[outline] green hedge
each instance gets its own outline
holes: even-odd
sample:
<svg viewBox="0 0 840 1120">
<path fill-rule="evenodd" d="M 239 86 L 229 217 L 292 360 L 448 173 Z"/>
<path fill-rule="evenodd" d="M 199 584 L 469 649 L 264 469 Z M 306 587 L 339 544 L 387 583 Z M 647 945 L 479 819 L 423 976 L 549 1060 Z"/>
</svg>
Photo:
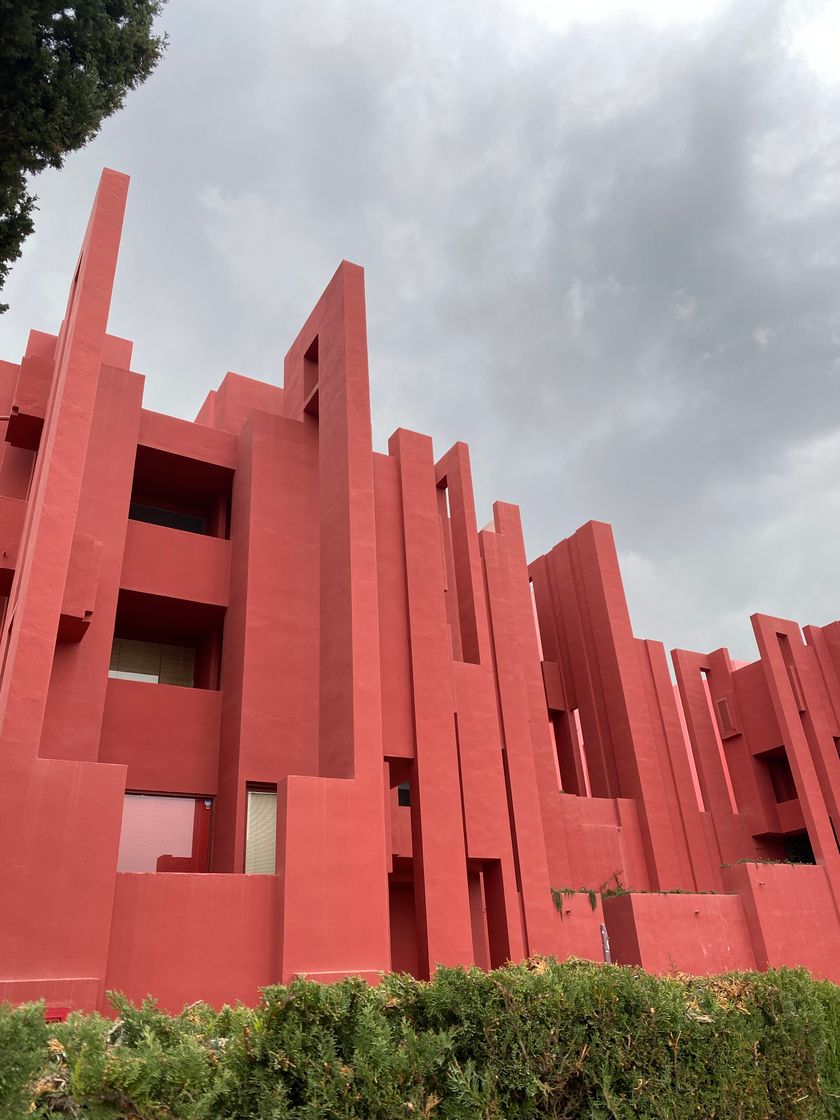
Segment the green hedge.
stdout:
<svg viewBox="0 0 840 1120">
<path fill-rule="evenodd" d="M 90 1118 L 279 1120 L 283 1118 L 528 1118 L 684 1118 L 756 1120 L 768 1118 L 840 1117 L 840 988 L 795 969 L 707 978 L 653 977 L 638 969 L 539 959 L 493 971 L 441 969 L 430 984 L 391 974 L 375 989 L 353 979 L 330 987 L 302 981 L 266 989 L 257 1009 L 189 1006 L 179 1016 L 164 1015 L 150 1002 L 139 1009 L 114 996 L 118 1020 L 74 1013 L 66 1024 L 44 1025 L 41 1005 L 0 1009 L 0 1113 L 1 1117 L 66 1116 Z"/>
</svg>

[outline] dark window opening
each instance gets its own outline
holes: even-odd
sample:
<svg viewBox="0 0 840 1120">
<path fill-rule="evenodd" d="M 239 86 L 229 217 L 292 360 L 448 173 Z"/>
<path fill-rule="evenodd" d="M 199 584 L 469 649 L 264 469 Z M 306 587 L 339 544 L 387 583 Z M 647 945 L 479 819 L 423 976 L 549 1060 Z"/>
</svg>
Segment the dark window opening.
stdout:
<svg viewBox="0 0 840 1120">
<path fill-rule="evenodd" d="M 586 796 L 585 759 L 583 746 L 574 712 L 560 711 L 549 713 L 551 733 L 553 737 L 560 778 L 561 788 L 564 793 L 580 796 Z"/>
<path fill-rule="evenodd" d="M 398 805 L 402 807 L 410 807 L 411 803 L 411 792 L 410 783 L 405 782 L 399 784 L 397 787 L 397 797 Z"/>
<path fill-rule="evenodd" d="M 223 538 L 229 537 L 230 509 L 233 471 L 219 465 L 138 445 L 129 510 L 129 519 L 183 531 Z"/>
<path fill-rule="evenodd" d="M 803 831 L 784 838 L 783 842 L 785 855 L 785 859 L 792 863 L 805 864 L 815 864 L 816 861 L 808 833 Z"/>
<path fill-rule="evenodd" d="M 207 520 L 205 516 L 198 514 L 138 501 L 131 501 L 129 508 L 129 519 L 137 521 L 160 525 L 184 531 L 202 534 L 206 533 Z"/>
<path fill-rule="evenodd" d="M 303 393 L 304 411 L 314 416 L 319 416 L 319 343 L 317 335 L 303 357 Z"/>
<path fill-rule="evenodd" d="M 760 757 L 766 767 L 772 786 L 776 802 L 783 803 L 797 799 L 797 793 L 794 779 L 786 753 L 782 746 Z"/>
</svg>

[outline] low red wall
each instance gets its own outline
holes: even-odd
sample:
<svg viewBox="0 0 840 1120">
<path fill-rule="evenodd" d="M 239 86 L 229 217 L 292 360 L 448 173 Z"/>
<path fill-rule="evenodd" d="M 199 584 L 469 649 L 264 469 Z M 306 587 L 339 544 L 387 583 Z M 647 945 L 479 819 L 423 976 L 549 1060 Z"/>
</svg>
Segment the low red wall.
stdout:
<svg viewBox="0 0 840 1120">
<path fill-rule="evenodd" d="M 625 894 L 604 899 L 604 909 L 613 961 L 620 964 L 637 964 L 654 973 L 685 972 L 704 974 L 755 968 L 756 964 L 748 926 L 740 898 L 736 895 L 708 894 Z"/>
<path fill-rule="evenodd" d="M 231 542 L 227 540 L 137 521 L 128 520 L 121 584 L 125 589 L 187 601 L 227 606 L 229 597 Z"/>
<path fill-rule="evenodd" d="M 737 864 L 722 870 L 727 889 L 740 895 L 755 946 L 757 966 L 761 968 L 785 965 L 806 967 L 816 976 L 840 982 L 840 928 L 837 911 L 823 866 L 796 864 Z"/>
<path fill-rule="evenodd" d="M 126 788 L 130 790 L 212 796 L 217 792 L 219 743 L 222 693 L 218 691 L 162 685 L 113 678 L 108 680 L 100 746 L 100 762 L 120 762 L 128 766 Z"/>
<path fill-rule="evenodd" d="M 149 993 L 168 1011 L 179 1011 L 183 1005 L 200 999 L 218 1006 L 238 1000 L 251 1004 L 257 1003 L 259 988 L 276 981 L 275 950 L 278 905 L 276 877 L 263 875 L 167 874 L 120 873 L 116 877 L 111 946 L 105 988 L 120 991 L 139 1002 Z"/>
<path fill-rule="evenodd" d="M 562 908 L 556 913 L 555 932 L 557 946 L 555 953 L 558 959 L 563 960 L 573 956 L 599 962 L 603 960 L 603 948 L 600 927 L 604 919 L 600 896 L 596 897 L 596 906 L 593 910 L 588 894 L 584 892 L 562 897 Z"/>
</svg>

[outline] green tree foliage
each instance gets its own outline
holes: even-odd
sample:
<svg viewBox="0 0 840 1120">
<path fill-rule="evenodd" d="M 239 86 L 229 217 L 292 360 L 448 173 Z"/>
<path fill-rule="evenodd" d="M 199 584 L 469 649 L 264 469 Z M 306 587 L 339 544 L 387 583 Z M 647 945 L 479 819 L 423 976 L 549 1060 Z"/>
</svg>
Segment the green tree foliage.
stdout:
<svg viewBox="0 0 840 1120">
<path fill-rule="evenodd" d="M 102 121 L 122 106 L 127 92 L 142 83 L 154 69 L 165 47 L 165 37 L 153 33 L 153 23 L 165 0 L 81 0 L 63 5 L 45 0 L 0 0 L 0 291 L 13 261 L 19 257 L 23 240 L 32 232 L 35 198 L 27 188 L 27 176 L 49 167 L 61 168 L 65 155 L 82 147 L 97 134 Z"/>
<path fill-rule="evenodd" d="M 323 1120 L 423 1118 L 430 1120 L 740 1120 L 819 1120 L 840 1116 L 840 988 L 795 969 L 712 977 L 654 977 L 639 969 L 538 959 L 485 974 L 478 970 L 440 969 L 430 984 L 390 974 L 375 989 L 352 979 L 328 987 L 301 980 L 266 989 L 258 1007 L 214 1009 L 197 1003 L 170 1017 L 149 1001 L 139 1008 L 115 996 L 116 1021 L 79 1013 L 45 1031 L 36 1019 L 41 1008 L 0 1009 L 0 1117 L 82 1117 L 92 1120 Z"/>
</svg>

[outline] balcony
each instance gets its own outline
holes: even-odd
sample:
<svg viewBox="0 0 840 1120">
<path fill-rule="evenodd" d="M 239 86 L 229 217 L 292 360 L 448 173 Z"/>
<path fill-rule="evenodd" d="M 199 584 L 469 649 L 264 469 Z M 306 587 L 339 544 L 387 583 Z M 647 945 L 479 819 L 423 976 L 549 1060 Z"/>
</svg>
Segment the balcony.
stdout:
<svg viewBox="0 0 840 1120">
<path fill-rule="evenodd" d="M 121 584 L 125 590 L 172 599 L 182 600 L 224 608 L 228 605 L 230 573 L 230 541 L 217 537 L 203 535 L 139 521 L 128 520 Z"/>
<path fill-rule="evenodd" d="M 108 680 L 101 738 L 99 761 L 126 764 L 128 768 L 126 788 L 136 790 L 212 796 L 216 793 L 222 693 L 218 691 L 139 682 L 113 678 Z"/>
</svg>

